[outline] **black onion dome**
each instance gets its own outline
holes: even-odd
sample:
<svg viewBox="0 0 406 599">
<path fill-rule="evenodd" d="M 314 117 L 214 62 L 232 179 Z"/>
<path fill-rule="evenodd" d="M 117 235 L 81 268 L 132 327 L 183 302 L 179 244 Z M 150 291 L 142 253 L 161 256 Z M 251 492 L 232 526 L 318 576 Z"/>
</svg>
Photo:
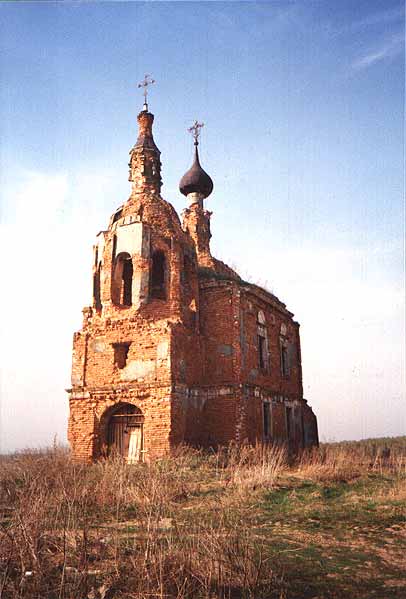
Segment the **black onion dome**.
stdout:
<svg viewBox="0 0 406 599">
<path fill-rule="evenodd" d="M 209 175 L 204 171 L 200 164 L 197 146 L 195 144 L 195 155 L 192 167 L 185 173 L 180 182 L 179 187 L 181 193 L 186 196 L 191 193 L 199 193 L 203 198 L 207 198 L 213 191 L 213 182 Z"/>
</svg>

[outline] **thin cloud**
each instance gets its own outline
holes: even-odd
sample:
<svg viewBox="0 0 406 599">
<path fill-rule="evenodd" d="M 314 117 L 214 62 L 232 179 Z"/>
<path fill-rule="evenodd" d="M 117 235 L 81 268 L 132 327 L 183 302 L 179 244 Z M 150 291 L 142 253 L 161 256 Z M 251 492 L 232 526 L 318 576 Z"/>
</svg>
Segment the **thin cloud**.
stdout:
<svg viewBox="0 0 406 599">
<path fill-rule="evenodd" d="M 400 34 L 394 36 L 387 42 L 377 49 L 372 50 L 355 60 L 351 65 L 353 71 L 359 71 L 370 67 L 380 62 L 393 59 L 397 56 L 404 52 L 404 35 Z"/>
<path fill-rule="evenodd" d="M 405 15 L 404 8 L 402 7 L 395 8 L 386 10 L 371 14 L 360 20 L 353 23 L 351 27 L 352 30 L 359 29 L 376 25 L 381 25 L 385 23 L 398 22 L 403 20 Z"/>
<path fill-rule="evenodd" d="M 405 15 L 404 8 L 401 6 L 396 8 L 379 11 L 366 16 L 362 18 L 345 24 L 341 26 L 334 22 L 327 23 L 325 27 L 329 37 L 334 37 L 357 33 L 376 27 L 380 28 L 385 25 L 394 24 L 394 27 L 404 23 Z"/>
</svg>

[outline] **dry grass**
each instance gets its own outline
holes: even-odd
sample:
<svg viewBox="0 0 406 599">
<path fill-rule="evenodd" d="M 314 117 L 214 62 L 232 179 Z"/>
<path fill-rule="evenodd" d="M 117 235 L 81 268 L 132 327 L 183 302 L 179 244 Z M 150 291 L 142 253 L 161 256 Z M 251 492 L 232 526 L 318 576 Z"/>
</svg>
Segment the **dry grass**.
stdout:
<svg viewBox="0 0 406 599">
<path fill-rule="evenodd" d="M 405 442 L 390 441 L 386 439 L 355 442 L 327 443 L 316 449 L 303 453 L 297 463 L 297 472 L 303 476 L 322 481 L 331 481 L 350 480 L 361 476 L 368 472 L 382 474 L 386 472 L 390 472 L 396 475 L 406 475 L 406 451 Z"/>
<path fill-rule="evenodd" d="M 239 495 L 244 494 L 253 490 L 264 488 L 271 488 L 275 483 L 283 468 L 287 466 L 287 456 L 285 448 L 276 446 L 262 445 L 252 446 L 246 445 L 239 447 L 235 445 L 231 445 L 226 452 L 227 473 L 229 477 L 230 484 Z"/>
<path fill-rule="evenodd" d="M 351 480 L 370 472 L 389 475 L 400 482 L 405 474 L 405 445 L 392 445 L 389 454 L 382 447 L 350 444 L 332 444 L 304 455 L 293 464 L 289 464 L 283 448 L 235 446 L 210 454 L 188 448 L 179 448 L 172 457 L 145 464 L 128 466 L 119 458 L 111 458 L 89 466 L 75 464 L 66 449 L 58 448 L 40 452 L 29 451 L 0 459 L 0 598 L 83 599 L 102 599 L 167 597 L 174 598 L 263 598 L 287 596 L 283 577 L 269 551 L 270 539 L 258 529 L 259 506 L 266 495 L 277 490 L 286 477 L 306 478 L 317 482 Z M 394 501 L 404 494 L 404 485 L 391 486 Z"/>
</svg>

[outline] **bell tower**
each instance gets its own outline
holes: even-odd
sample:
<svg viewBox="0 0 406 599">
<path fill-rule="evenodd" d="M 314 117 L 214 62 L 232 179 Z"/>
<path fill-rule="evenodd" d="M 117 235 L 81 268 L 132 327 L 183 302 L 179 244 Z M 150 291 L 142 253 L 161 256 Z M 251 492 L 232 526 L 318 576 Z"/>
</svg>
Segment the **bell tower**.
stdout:
<svg viewBox="0 0 406 599">
<path fill-rule="evenodd" d="M 166 454 L 171 446 L 184 440 L 186 423 L 184 409 L 187 398 L 186 386 L 200 381 L 202 366 L 199 333 L 199 292 L 196 255 L 193 239 L 183 230 L 178 216 L 172 205 L 161 197 L 161 171 L 160 152 L 155 143 L 152 131 L 154 117 L 147 107 L 147 88 L 153 81 L 146 76 L 140 87 L 144 88 L 144 106 L 138 117 L 139 130 L 137 140 L 130 153 L 129 176 L 132 186 L 129 199 L 114 212 L 106 229 L 99 233 L 93 249 L 93 303 L 83 310 L 83 326 L 74 336 L 70 402 L 69 439 L 76 459 L 90 460 L 116 451 L 130 462 Z"/>
<path fill-rule="evenodd" d="M 153 140 L 152 127 L 155 116 L 148 111 L 148 86 L 153 85 L 156 81 L 146 74 L 143 81 L 138 84 L 138 87 L 143 89 L 144 100 L 143 109 L 138 115 L 139 133 L 136 143 L 130 151 L 129 172 L 129 181 L 132 182 L 132 190 L 133 194 L 145 193 L 149 192 L 154 195 L 159 195 L 161 190 L 162 183 L 161 174 L 160 152 Z"/>
<path fill-rule="evenodd" d="M 129 164 L 130 170 L 129 175 L 129 179 L 132 183 L 132 193 L 137 194 L 149 192 L 154 195 L 159 195 L 162 187 L 160 152 L 154 141 L 152 131 L 152 127 L 154 119 L 154 115 L 149 112 L 144 103 L 144 110 L 140 112 L 137 118 L 139 126 L 139 133 L 136 143 L 130 152 L 130 159 Z"/>
</svg>

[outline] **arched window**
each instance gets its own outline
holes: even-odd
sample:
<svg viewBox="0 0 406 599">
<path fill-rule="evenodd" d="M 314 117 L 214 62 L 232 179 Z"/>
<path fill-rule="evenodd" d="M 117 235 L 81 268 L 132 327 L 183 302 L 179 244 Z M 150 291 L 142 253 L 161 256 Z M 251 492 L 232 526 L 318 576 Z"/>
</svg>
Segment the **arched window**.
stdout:
<svg viewBox="0 0 406 599">
<path fill-rule="evenodd" d="M 281 372 L 283 377 L 288 378 L 290 375 L 292 363 L 292 351 L 294 348 L 293 344 L 286 338 L 288 331 L 287 325 L 284 323 L 282 323 L 280 329 L 280 354 Z"/>
<path fill-rule="evenodd" d="M 261 371 L 268 372 L 269 370 L 269 356 L 268 339 L 266 325 L 265 316 L 262 310 L 259 310 L 257 314 L 257 338 L 258 360 L 258 366 Z"/>
<path fill-rule="evenodd" d="M 133 267 L 131 258 L 125 260 L 123 265 L 122 284 L 122 304 L 129 307 L 132 303 L 132 289 Z"/>
<path fill-rule="evenodd" d="M 152 257 L 152 261 L 150 277 L 150 297 L 158 299 L 166 299 L 166 262 L 165 253 L 162 251 L 158 250 L 153 253 Z"/>
<path fill-rule="evenodd" d="M 123 252 L 118 255 L 114 261 L 113 275 L 112 280 L 112 288 L 111 293 L 113 304 L 121 306 L 132 306 L 132 290 L 133 268 L 131 257 L 128 253 Z"/>
<path fill-rule="evenodd" d="M 281 368 L 282 376 L 287 377 L 289 377 L 290 373 L 289 347 L 287 343 L 283 342 L 280 346 L 281 354 Z"/>
</svg>

